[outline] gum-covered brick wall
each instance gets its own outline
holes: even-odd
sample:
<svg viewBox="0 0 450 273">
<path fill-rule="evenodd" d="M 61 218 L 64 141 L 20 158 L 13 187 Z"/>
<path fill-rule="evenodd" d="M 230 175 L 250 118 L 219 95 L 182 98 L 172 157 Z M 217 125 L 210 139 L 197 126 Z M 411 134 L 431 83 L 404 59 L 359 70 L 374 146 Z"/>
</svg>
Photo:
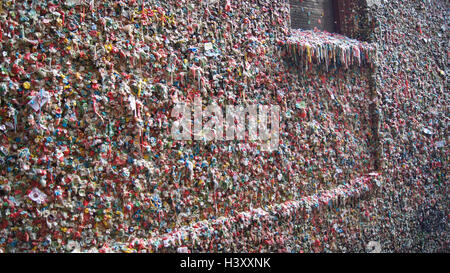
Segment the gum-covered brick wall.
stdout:
<svg viewBox="0 0 450 273">
<path fill-rule="evenodd" d="M 367 84 L 360 70 L 323 72 L 319 69 L 300 74 L 296 69 L 292 70 L 281 61 L 281 43 L 288 33 L 288 6 L 281 1 L 209 2 L 152 1 L 106 2 L 71 2 L 12 1 L 3 3 L 3 14 L 7 19 L 2 24 L 2 123 L 3 133 L 2 144 L 3 238 L 14 241 L 4 243 L 7 249 L 59 250 L 69 240 L 78 242 L 81 248 L 99 247 L 105 240 L 122 241 L 129 236 L 144 238 L 167 232 L 195 221 L 233 215 L 238 212 L 296 199 L 350 181 L 362 173 L 370 171 L 372 163 L 367 148 Z M 206 104 L 216 101 L 222 105 L 255 103 L 279 105 L 282 109 L 280 149 L 274 152 L 262 152 L 258 143 L 249 141 L 193 142 L 173 141 L 170 133 L 171 121 L 170 113 L 175 101 L 192 101 L 195 96 L 201 96 Z M 204 50 L 207 43 L 212 43 L 212 49 Z"/>
<path fill-rule="evenodd" d="M 335 4 L 333 0 L 309 0 L 305 1 L 295 0 L 289 0 L 290 7 L 291 23 L 291 28 L 296 29 L 300 28 L 303 29 L 312 29 L 316 28 L 330 32 L 335 32 L 335 17 L 334 12 Z"/>
<path fill-rule="evenodd" d="M 334 5 L 335 9 L 335 14 L 338 32 L 352 38 L 364 41 L 368 40 L 371 33 L 372 28 L 368 27 L 370 23 L 369 22 L 369 18 L 371 14 L 368 11 L 368 6 L 373 5 L 373 3 L 378 3 L 377 0 L 373 1 L 369 0 L 348 0 L 340 1 L 336 0 Z"/>
<path fill-rule="evenodd" d="M 233 215 L 238 212 L 291 200 L 345 183 L 370 170 L 372 164 L 367 147 L 367 84 L 360 70 L 323 72 L 319 69 L 302 74 L 292 70 L 281 61 L 279 44 L 289 32 L 285 24 L 288 18 L 286 3 L 270 1 L 223 2 L 138 2 L 69 2 L 3 2 L 3 15 L 9 18 L 2 23 L 3 80 L 2 85 L 2 197 L 5 201 L 2 207 L 3 236 L 7 250 L 58 250 L 70 240 L 82 249 L 102 246 L 105 241 L 122 241 L 130 236 L 144 238 L 167 232 L 195 221 Z M 217 100 L 221 105 L 249 103 L 276 104 L 282 108 L 281 143 L 278 152 L 261 152 L 258 144 L 250 141 L 235 141 L 206 143 L 173 141 L 170 134 L 170 112 L 175 101 L 191 101 L 196 96 L 201 96 L 206 104 Z M 205 43 L 212 43 L 213 49 L 205 50 Z"/>
<path fill-rule="evenodd" d="M 184 251 L 344 251 L 348 249 L 365 249 L 365 240 L 357 240 L 366 226 L 374 227 L 376 199 L 363 200 L 376 194 L 370 179 L 364 175 L 373 171 L 370 101 L 368 67 L 341 63 L 336 67 L 310 63 L 301 70 L 284 58 L 285 41 L 290 34 L 288 1 L 71 1 L 1 1 L 1 22 L 0 145 L 1 183 L 0 248 L 3 252 L 26 251 L 147 251 L 151 252 Z M 215 101 L 220 105 L 273 104 L 281 106 L 280 145 L 276 152 L 263 152 L 256 141 L 174 141 L 171 136 L 171 111 L 176 101 L 192 101 L 199 95 L 205 106 Z"/>
</svg>

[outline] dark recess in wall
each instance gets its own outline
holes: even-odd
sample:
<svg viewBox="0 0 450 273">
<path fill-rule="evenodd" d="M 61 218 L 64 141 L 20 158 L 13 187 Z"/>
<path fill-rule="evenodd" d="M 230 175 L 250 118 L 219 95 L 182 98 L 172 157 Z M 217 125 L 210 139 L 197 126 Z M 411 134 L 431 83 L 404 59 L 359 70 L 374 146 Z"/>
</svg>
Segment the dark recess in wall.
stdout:
<svg viewBox="0 0 450 273">
<path fill-rule="evenodd" d="M 321 30 L 325 30 L 329 32 L 335 32 L 336 28 L 334 12 L 334 7 L 333 0 L 289 0 L 290 5 L 291 23 L 291 29 L 314 29 L 315 27 Z"/>
</svg>

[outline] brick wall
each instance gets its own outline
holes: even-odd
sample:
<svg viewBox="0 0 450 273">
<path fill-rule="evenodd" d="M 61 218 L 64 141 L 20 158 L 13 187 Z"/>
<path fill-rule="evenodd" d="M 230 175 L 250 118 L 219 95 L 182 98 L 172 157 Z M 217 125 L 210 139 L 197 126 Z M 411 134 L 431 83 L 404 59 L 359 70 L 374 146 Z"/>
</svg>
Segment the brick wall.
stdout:
<svg viewBox="0 0 450 273">
<path fill-rule="evenodd" d="M 335 32 L 335 27 L 333 9 L 333 0 L 289 0 L 291 12 L 291 27 L 294 29 L 302 28 L 303 29 L 313 29 L 316 27 L 319 29 L 328 31 L 329 32 Z"/>
</svg>

